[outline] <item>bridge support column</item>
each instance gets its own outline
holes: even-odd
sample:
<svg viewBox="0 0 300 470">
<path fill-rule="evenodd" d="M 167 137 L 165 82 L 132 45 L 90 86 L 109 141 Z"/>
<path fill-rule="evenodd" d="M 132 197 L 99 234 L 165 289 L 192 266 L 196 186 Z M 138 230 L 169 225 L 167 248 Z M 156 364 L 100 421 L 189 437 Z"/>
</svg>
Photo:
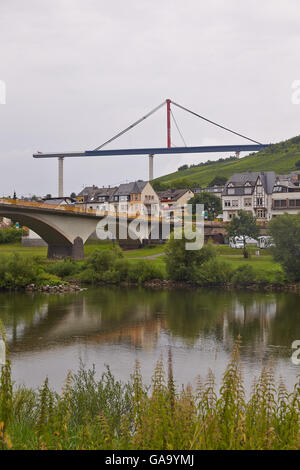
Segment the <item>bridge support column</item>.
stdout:
<svg viewBox="0 0 300 470">
<path fill-rule="evenodd" d="M 81 237 L 77 237 L 74 241 L 74 245 L 48 245 L 48 259 L 57 259 L 72 258 L 76 260 L 80 260 L 84 259 L 84 252 L 83 241 Z"/>
<path fill-rule="evenodd" d="M 153 180 L 153 163 L 154 155 L 150 154 L 149 157 L 149 181 Z"/>
<path fill-rule="evenodd" d="M 64 157 L 59 157 L 58 160 L 58 195 L 59 197 L 63 197 L 64 190 L 63 189 L 63 169 Z"/>
</svg>

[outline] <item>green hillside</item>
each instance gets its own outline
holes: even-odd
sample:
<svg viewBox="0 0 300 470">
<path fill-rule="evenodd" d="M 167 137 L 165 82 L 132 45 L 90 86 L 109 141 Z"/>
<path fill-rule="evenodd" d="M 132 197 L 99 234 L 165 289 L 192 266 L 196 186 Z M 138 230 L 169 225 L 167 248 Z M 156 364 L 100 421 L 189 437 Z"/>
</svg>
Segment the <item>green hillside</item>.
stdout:
<svg viewBox="0 0 300 470">
<path fill-rule="evenodd" d="M 227 159 L 220 158 L 220 160 L 213 162 L 209 161 L 198 165 L 192 165 L 187 169 L 178 171 L 161 177 L 154 180 L 154 187 L 162 184 L 167 186 L 172 185 L 180 186 L 180 181 L 193 185 L 205 187 L 216 177 L 222 176 L 228 178 L 235 173 L 251 171 L 259 171 L 263 170 L 268 171 L 274 170 L 277 174 L 285 174 L 297 169 L 300 170 L 300 167 L 296 168 L 296 162 L 300 161 L 300 135 L 286 141 L 271 145 L 267 148 L 259 152 L 253 153 L 243 158 L 237 159 L 234 157 Z"/>
</svg>

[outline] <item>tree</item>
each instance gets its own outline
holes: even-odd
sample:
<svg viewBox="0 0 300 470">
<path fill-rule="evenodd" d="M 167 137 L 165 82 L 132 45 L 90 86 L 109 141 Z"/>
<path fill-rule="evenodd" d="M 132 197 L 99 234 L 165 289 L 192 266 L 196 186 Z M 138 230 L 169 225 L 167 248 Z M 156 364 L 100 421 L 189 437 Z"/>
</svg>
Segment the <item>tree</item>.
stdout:
<svg viewBox="0 0 300 470">
<path fill-rule="evenodd" d="M 217 186 L 223 186 L 227 182 L 227 178 L 224 176 L 215 176 L 212 181 L 208 184 L 208 187 Z"/>
<path fill-rule="evenodd" d="M 268 225 L 268 231 L 275 245 L 272 249 L 275 260 L 279 262 L 283 267 L 288 277 L 292 281 L 300 281 L 300 213 L 295 215 L 284 214 L 276 217 L 271 220 Z"/>
<path fill-rule="evenodd" d="M 244 247 L 243 253 L 245 258 L 249 257 L 246 247 L 246 242 L 248 237 L 256 239 L 259 235 L 259 228 L 256 223 L 256 219 L 250 211 L 239 210 L 237 216 L 234 216 L 227 228 L 227 233 L 229 238 L 233 238 L 237 237 L 242 238 Z"/>
<path fill-rule="evenodd" d="M 158 180 L 154 180 L 150 182 L 152 183 L 151 184 L 154 190 L 157 191 L 162 191 L 168 189 L 168 185 Z"/>
<path fill-rule="evenodd" d="M 47 195 L 46 193 L 45 199 L 51 199 L 52 197 L 52 195 L 48 193 Z"/>
<path fill-rule="evenodd" d="M 189 204 L 192 204 L 192 213 L 195 214 L 196 212 L 196 205 L 199 204 L 203 204 L 204 206 L 204 210 L 208 212 L 208 218 L 209 220 L 213 220 L 216 216 L 222 212 L 222 204 L 221 199 L 217 196 L 213 194 L 207 192 L 203 192 L 200 194 L 196 194 L 193 198 L 189 200 Z"/>
<path fill-rule="evenodd" d="M 300 170 L 300 160 L 299 160 L 295 163 L 295 167 L 298 169 L 296 170 Z"/>
<path fill-rule="evenodd" d="M 185 178 L 180 178 L 182 179 L 178 179 L 172 180 L 169 184 L 169 185 L 171 188 L 172 189 L 187 189 L 192 188 L 196 186 L 196 184 L 190 180 L 189 180 Z"/>
<path fill-rule="evenodd" d="M 75 192 L 73 192 L 70 194 L 70 198 L 75 199 L 76 199 L 77 196 Z"/>
<path fill-rule="evenodd" d="M 186 164 L 183 165 L 179 167 L 178 166 L 178 171 L 183 171 L 188 169 L 190 167 Z"/>
<path fill-rule="evenodd" d="M 216 257 L 216 251 L 214 246 L 209 243 L 203 246 L 203 248 L 199 250 L 186 250 L 186 243 L 191 242 L 182 235 L 182 239 L 174 239 L 174 232 L 167 243 L 166 250 L 168 255 L 166 261 L 166 267 L 167 273 L 170 279 L 182 281 L 191 281 L 196 282 L 199 276 L 199 271 L 202 264 Z"/>
</svg>

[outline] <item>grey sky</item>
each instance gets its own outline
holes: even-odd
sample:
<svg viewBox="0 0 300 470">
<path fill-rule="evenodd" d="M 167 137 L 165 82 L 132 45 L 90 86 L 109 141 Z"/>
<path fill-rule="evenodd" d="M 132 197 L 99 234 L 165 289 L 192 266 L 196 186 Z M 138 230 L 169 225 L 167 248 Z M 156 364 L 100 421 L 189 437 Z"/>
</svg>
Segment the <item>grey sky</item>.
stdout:
<svg viewBox="0 0 300 470">
<path fill-rule="evenodd" d="M 299 62 L 300 40 L 300 4 L 297 0 L 212 0 L 206 2 L 195 0 L 39 0 L 0 0 L 0 79 L 6 82 L 7 91 L 6 104 L 0 106 L 0 169 L 1 179 L 0 194 L 35 194 L 57 193 L 57 160 L 33 160 L 32 153 L 36 151 L 63 151 L 92 149 L 166 99 L 170 98 L 208 117 L 262 142 L 275 142 L 299 134 L 300 105 L 292 105 L 291 98 L 293 81 L 300 78 Z M 106 157 L 65 161 L 65 192 L 80 191 L 83 184 L 111 185 L 148 176 L 148 162 L 146 157 Z M 232 136 L 178 110 L 173 110 L 188 145 L 241 143 L 241 138 Z M 164 109 L 109 147 L 166 146 L 166 118 Z M 215 159 L 221 155 L 198 155 L 155 158 L 155 176 L 175 171 L 180 164 Z M 181 146 L 180 137 L 173 125 L 173 143 Z"/>
</svg>

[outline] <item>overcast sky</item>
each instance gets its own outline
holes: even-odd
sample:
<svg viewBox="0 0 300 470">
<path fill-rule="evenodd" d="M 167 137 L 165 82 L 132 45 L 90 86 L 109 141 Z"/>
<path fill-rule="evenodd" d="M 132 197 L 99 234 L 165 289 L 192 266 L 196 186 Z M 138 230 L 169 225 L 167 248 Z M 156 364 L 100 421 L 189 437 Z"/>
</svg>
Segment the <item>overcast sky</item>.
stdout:
<svg viewBox="0 0 300 470">
<path fill-rule="evenodd" d="M 299 61 L 300 49 L 300 0 L 187 0 L 0 0 L 0 79 L 6 83 L 6 104 L 0 104 L 0 194 L 12 194 L 15 188 L 18 195 L 57 193 L 57 160 L 35 160 L 31 154 L 37 151 L 77 151 L 93 149 L 163 101 L 169 98 L 199 113 L 262 142 L 275 142 L 300 134 L 300 105 L 291 104 L 292 83 L 300 77 Z M 141 157 L 96 157 L 84 159 L 69 159 L 65 161 L 65 195 L 80 191 L 83 185 L 114 185 L 122 182 L 148 178 L 148 158 Z M 211 145 L 247 142 L 205 123 L 175 108 L 173 112 L 188 145 Z M 106 148 L 121 148 L 151 146 L 166 146 L 166 110 L 162 109 L 150 119 Z M 155 157 L 154 174 L 159 176 L 176 170 L 179 165 L 220 158 L 220 154 Z M 174 125 L 172 139 L 173 145 L 183 145 Z"/>
</svg>

